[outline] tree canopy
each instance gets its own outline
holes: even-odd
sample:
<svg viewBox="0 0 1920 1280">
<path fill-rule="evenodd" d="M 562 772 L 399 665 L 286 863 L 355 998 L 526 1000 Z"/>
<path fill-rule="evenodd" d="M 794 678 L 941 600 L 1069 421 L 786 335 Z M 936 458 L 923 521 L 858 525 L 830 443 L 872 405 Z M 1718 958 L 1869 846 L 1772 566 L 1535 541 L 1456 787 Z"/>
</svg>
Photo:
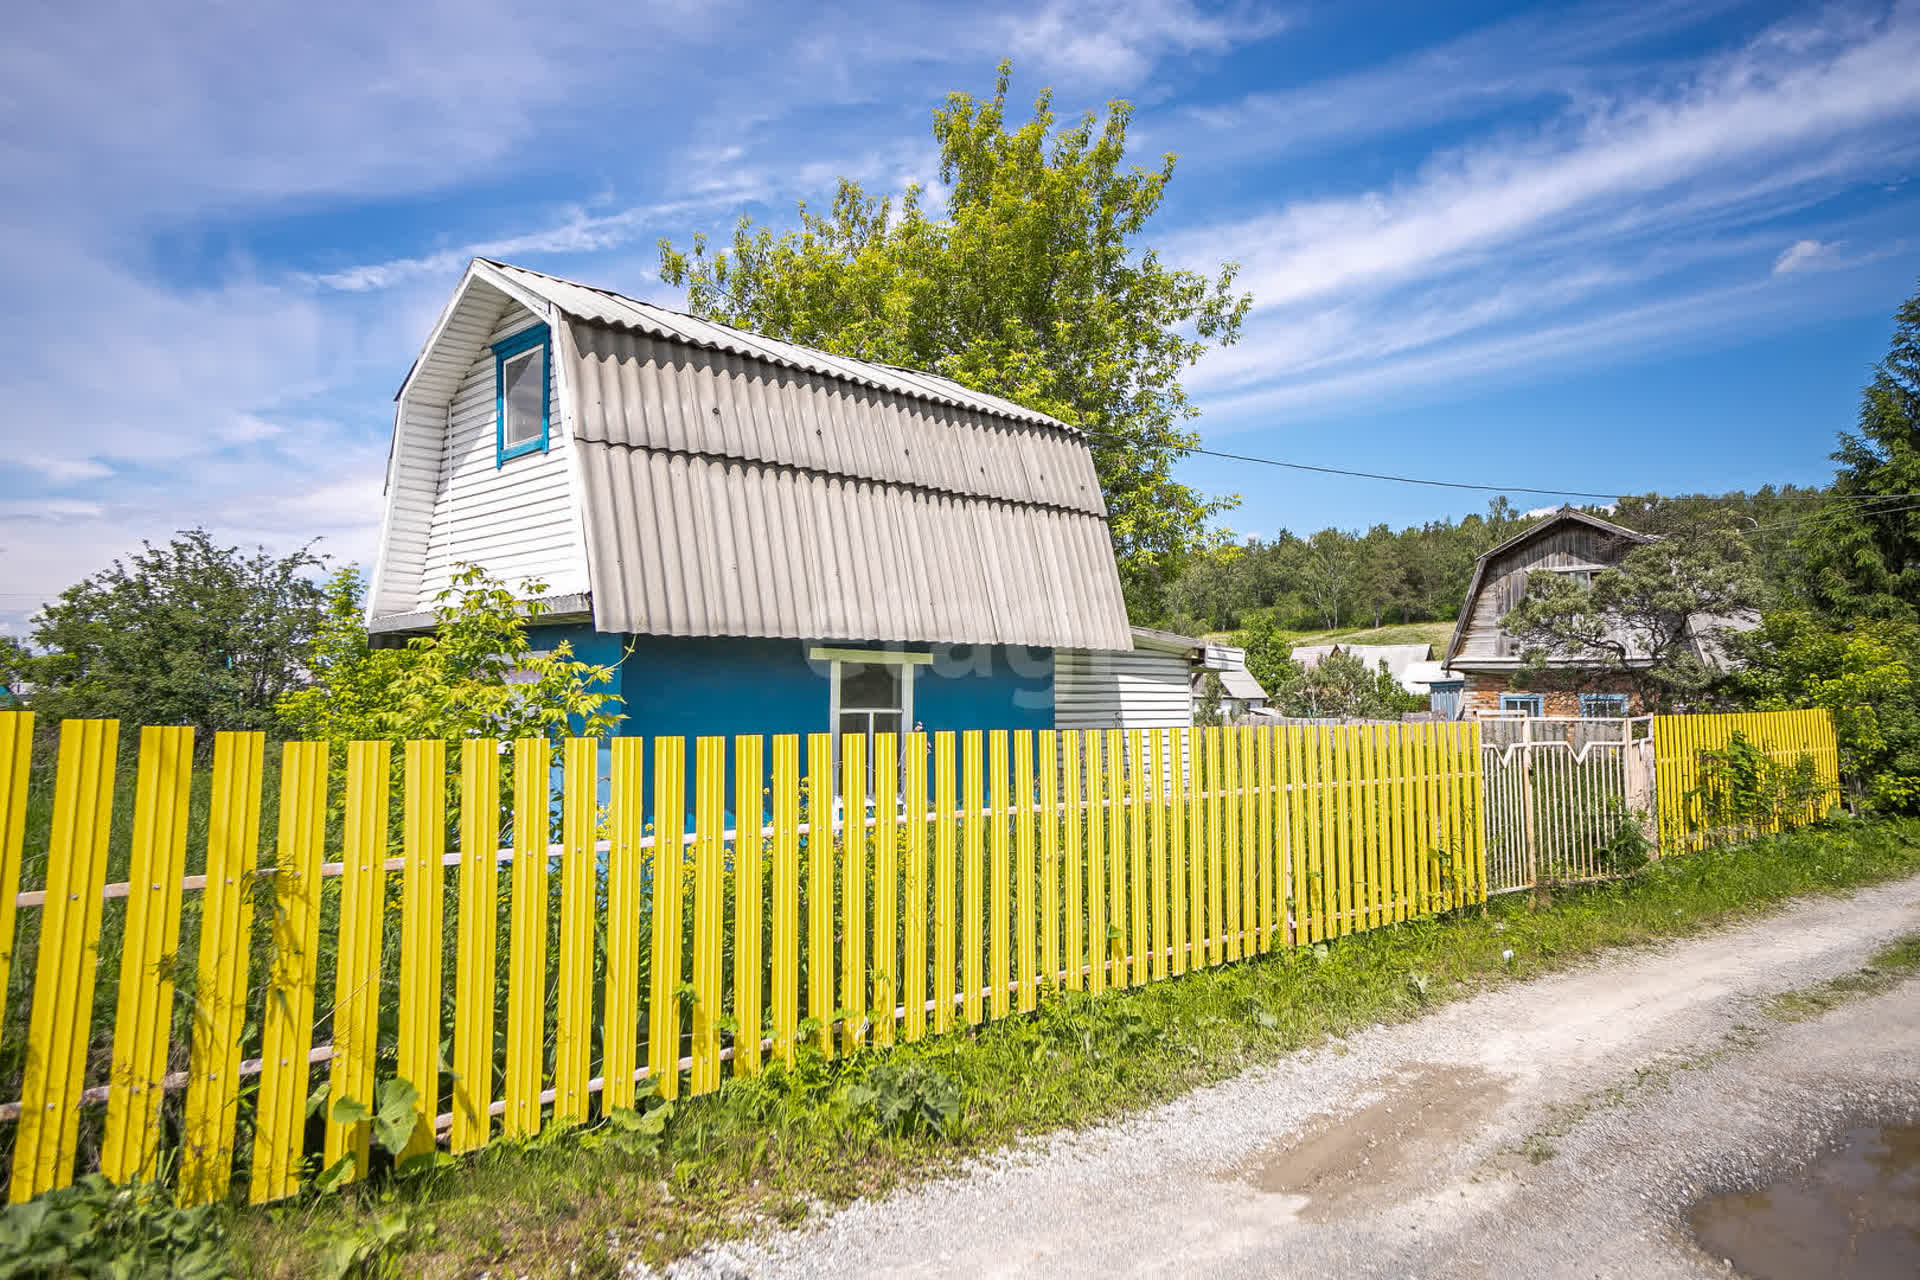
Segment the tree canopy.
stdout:
<svg viewBox="0 0 1920 1280">
<path fill-rule="evenodd" d="M 62 718 L 109 717 L 140 725 L 184 724 L 193 726 L 204 750 L 216 731 L 265 729 L 273 723 L 275 702 L 303 681 L 310 647 L 321 619 L 322 593 L 316 577 L 325 560 L 307 547 L 286 555 L 217 544 L 203 528 L 183 531 L 162 547 L 143 542 L 141 550 L 70 587 L 36 617 L 30 635 L 38 651 L 20 675 L 35 685 L 32 704 L 48 725 Z"/>
<path fill-rule="evenodd" d="M 715 249 L 699 234 L 685 250 L 660 242 L 662 279 L 687 291 L 687 306 L 697 315 L 853 357 L 927 370 L 1057 417 L 1088 432 L 1131 614 L 1137 623 L 1165 620 L 1164 590 L 1231 500 L 1210 499 L 1172 477 L 1175 464 L 1199 442 L 1186 424 L 1197 414 L 1180 379 L 1210 345 L 1236 341 L 1251 298 L 1235 291 L 1236 265 L 1228 262 L 1211 275 L 1169 266 L 1142 240 L 1174 174 L 1174 154 L 1149 169 L 1124 163 L 1132 105 L 1120 100 L 1058 128 L 1050 90 L 1039 94 L 1028 122 L 1009 130 L 1006 111 L 1011 65 L 1001 63 L 990 99 L 955 92 L 933 115 L 945 209 L 930 209 L 927 191 L 910 185 L 896 205 L 843 178 L 828 213 L 798 208 L 798 228 L 778 233 L 742 217 L 727 248 Z"/>
<path fill-rule="evenodd" d="M 1920 291 L 1898 308 L 1888 352 L 1862 392 L 1856 431 L 1841 433 L 1833 459 L 1838 463 L 1832 489 L 1837 500 L 1799 529 L 1794 541 L 1802 594 L 1817 608 L 1832 614 L 1913 619 L 1920 608 L 1920 500 L 1912 496 L 1920 493 Z"/>
</svg>

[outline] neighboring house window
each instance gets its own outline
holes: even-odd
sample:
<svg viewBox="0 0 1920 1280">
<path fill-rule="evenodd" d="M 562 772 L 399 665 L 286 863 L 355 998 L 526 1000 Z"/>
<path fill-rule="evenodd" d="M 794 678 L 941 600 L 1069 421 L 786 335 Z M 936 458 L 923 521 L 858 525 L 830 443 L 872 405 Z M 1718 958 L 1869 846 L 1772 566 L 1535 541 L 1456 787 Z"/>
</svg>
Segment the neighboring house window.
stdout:
<svg viewBox="0 0 1920 1280">
<path fill-rule="evenodd" d="M 497 467 L 514 457 L 547 450 L 550 418 L 549 331 L 545 325 L 537 325 L 492 345 L 496 361 Z"/>
<path fill-rule="evenodd" d="M 914 680 L 916 667 L 932 662 L 930 654 L 889 651 L 814 649 L 810 655 L 814 660 L 830 660 L 829 726 L 834 738 L 834 773 L 838 781 L 841 738 L 853 734 L 865 739 L 870 795 L 873 784 L 872 766 L 875 735 L 904 733 L 913 730 Z"/>
<path fill-rule="evenodd" d="M 1584 589 L 1591 587 L 1593 579 L 1593 571 L 1589 569 L 1563 570 L 1562 575 L 1576 586 Z"/>
<path fill-rule="evenodd" d="M 1543 696 L 1538 694 L 1502 694 L 1500 700 L 1500 710 L 1504 712 L 1522 713 L 1534 717 L 1543 716 Z"/>
<path fill-rule="evenodd" d="M 1582 715 L 1589 718 L 1624 717 L 1628 715 L 1628 697 L 1623 694 L 1581 694 L 1580 701 Z"/>
</svg>

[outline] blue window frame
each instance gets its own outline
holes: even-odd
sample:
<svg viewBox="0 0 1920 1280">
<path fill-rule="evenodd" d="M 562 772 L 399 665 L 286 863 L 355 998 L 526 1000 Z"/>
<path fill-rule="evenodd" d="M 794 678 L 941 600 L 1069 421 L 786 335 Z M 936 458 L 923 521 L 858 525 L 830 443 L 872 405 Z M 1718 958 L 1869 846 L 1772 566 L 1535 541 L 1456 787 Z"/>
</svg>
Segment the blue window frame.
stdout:
<svg viewBox="0 0 1920 1280">
<path fill-rule="evenodd" d="M 1628 699 L 1626 695 L 1614 693 L 1602 693 L 1598 694 L 1580 694 L 1580 703 L 1582 716 L 1591 718 L 1624 717 L 1628 715 Z"/>
<path fill-rule="evenodd" d="M 548 450 L 551 401 L 550 344 L 548 327 L 541 323 L 493 344 L 496 366 L 496 468 L 517 457 Z"/>
<path fill-rule="evenodd" d="M 1502 694 L 1500 698 L 1500 710 L 1504 712 L 1521 712 L 1534 717 L 1543 716 L 1543 696 L 1538 694 Z"/>
</svg>

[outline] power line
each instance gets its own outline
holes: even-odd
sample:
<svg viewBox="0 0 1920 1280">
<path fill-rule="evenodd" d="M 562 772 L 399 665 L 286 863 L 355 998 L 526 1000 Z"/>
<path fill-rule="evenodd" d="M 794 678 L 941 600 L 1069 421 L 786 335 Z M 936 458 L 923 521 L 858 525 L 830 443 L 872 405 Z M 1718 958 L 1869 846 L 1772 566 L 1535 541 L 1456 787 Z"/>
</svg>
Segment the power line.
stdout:
<svg viewBox="0 0 1920 1280">
<path fill-rule="evenodd" d="M 1182 452 L 1235 461 L 1313 473 L 1363 478 L 1406 484 L 1483 492 L 1548 496 L 1594 498 L 1616 503 L 1620 498 L 1640 494 L 1440 480 L 1297 462 L 1195 446 Z M 1920 491 L 1871 495 L 1853 495 L 1818 493 L 1769 495 L 1770 500 L 1781 501 L 1868 502 L 1899 498 L 1920 499 Z M 1117 434 L 1081 428 L 1082 433 L 1089 438 L 1124 445 L 1136 445 L 1140 442 Z M 1718 497 L 1707 495 L 1674 495 L 1660 497 L 1661 501 L 1723 501 Z"/>
</svg>

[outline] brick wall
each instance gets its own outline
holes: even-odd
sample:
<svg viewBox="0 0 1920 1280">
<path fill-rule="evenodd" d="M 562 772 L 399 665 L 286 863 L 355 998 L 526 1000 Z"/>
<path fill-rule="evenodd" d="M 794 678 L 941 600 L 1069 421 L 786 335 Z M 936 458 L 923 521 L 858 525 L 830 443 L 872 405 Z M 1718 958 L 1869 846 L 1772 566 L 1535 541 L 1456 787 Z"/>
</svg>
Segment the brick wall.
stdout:
<svg viewBox="0 0 1920 1280">
<path fill-rule="evenodd" d="M 1500 709 L 1502 694 L 1539 693 L 1543 703 L 1542 715 L 1576 717 L 1582 714 L 1580 693 L 1622 693 L 1628 696 L 1628 715 L 1644 714 L 1643 700 L 1622 679 L 1602 677 L 1554 688 L 1537 688 L 1515 685 L 1506 674 L 1465 673 L 1462 698 L 1463 716 L 1472 717 L 1483 711 L 1496 712 Z"/>
</svg>

